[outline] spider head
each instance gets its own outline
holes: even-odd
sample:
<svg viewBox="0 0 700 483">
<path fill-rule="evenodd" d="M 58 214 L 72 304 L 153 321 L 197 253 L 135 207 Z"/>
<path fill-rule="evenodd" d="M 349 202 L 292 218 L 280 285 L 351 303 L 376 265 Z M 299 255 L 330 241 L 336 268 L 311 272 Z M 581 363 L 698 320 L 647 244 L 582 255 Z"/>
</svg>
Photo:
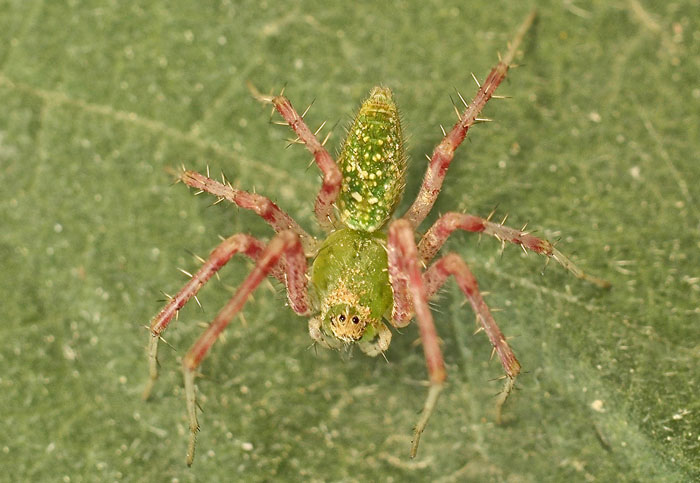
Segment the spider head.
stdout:
<svg viewBox="0 0 700 483">
<path fill-rule="evenodd" d="M 347 342 L 356 342 L 362 338 L 369 321 L 362 313 L 363 311 L 358 310 L 347 304 L 341 304 L 330 307 L 326 315 L 326 320 L 331 333 L 338 339 Z"/>
<path fill-rule="evenodd" d="M 388 350 L 391 340 L 391 332 L 381 320 L 373 319 L 366 310 L 347 304 L 339 304 L 330 307 L 327 311 L 309 320 L 309 332 L 313 340 L 325 347 L 338 350 L 347 349 L 356 343 L 363 352 L 373 357 Z"/>
</svg>

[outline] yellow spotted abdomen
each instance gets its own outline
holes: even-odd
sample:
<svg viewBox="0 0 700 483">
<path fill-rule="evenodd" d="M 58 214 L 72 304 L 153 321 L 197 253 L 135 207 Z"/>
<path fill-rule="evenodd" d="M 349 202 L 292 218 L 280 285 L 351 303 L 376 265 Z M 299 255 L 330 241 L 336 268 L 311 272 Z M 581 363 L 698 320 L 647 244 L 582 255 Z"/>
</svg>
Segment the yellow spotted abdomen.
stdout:
<svg viewBox="0 0 700 483">
<path fill-rule="evenodd" d="M 376 86 L 371 92 L 368 99 L 364 101 L 349 131 L 339 159 L 339 164 L 343 177 L 341 190 L 338 200 L 338 205 L 341 221 L 351 229 L 372 232 L 383 226 L 394 212 L 404 190 L 406 161 L 399 115 L 390 89 Z"/>
</svg>

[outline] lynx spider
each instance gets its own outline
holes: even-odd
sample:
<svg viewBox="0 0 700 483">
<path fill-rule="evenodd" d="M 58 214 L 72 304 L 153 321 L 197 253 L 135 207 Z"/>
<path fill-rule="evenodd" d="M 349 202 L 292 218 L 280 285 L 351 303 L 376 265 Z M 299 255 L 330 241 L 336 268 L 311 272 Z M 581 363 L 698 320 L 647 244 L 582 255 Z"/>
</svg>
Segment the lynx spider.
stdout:
<svg viewBox="0 0 700 483">
<path fill-rule="evenodd" d="M 219 244 L 187 283 L 151 321 L 148 351 L 150 378 L 143 396 L 147 399 L 158 376 L 157 353 L 160 336 L 178 312 L 220 268 L 238 253 L 255 260 L 255 268 L 182 359 L 190 434 L 186 464 L 193 463 L 196 437 L 198 430 L 195 373 L 208 351 L 263 279 L 270 275 L 286 285 L 290 307 L 298 315 L 311 316 L 308 329 L 313 340 L 324 347 L 341 349 L 355 343 L 371 357 L 387 351 L 392 335 L 385 322 L 396 328 L 407 326 L 415 315 L 418 324 L 430 382 L 427 398 L 415 429 L 410 454 L 415 457 L 421 435 L 437 403 L 447 375 L 428 300 L 452 275 L 476 313 L 480 329 L 485 331 L 505 371 L 505 384 L 497 402 L 498 416 L 522 368 L 480 294 L 475 277 L 460 256 L 450 252 L 428 266 L 453 231 L 460 230 L 489 235 L 553 259 L 576 276 L 604 288 L 609 282 L 587 275 L 545 239 L 473 215 L 454 212 L 443 214 L 415 244 L 416 230 L 433 207 L 454 154 L 472 125 L 482 120 L 478 116 L 505 77 L 521 41 L 534 19 L 534 11 L 526 18 L 506 52 L 487 77 L 472 100 L 434 150 L 417 197 L 404 216 L 390 220 L 404 189 L 406 159 L 400 122 L 391 90 L 376 86 L 362 105 L 350 129 L 337 164 L 306 124 L 285 96 L 254 95 L 262 102 L 272 104 L 310 152 L 323 175 L 321 188 L 315 203 L 315 215 L 320 226 L 329 234 L 322 242 L 313 237 L 268 198 L 230 186 L 188 169 L 178 175 L 184 184 L 257 213 L 277 232 L 268 244 L 246 234 L 235 234 Z"/>
</svg>

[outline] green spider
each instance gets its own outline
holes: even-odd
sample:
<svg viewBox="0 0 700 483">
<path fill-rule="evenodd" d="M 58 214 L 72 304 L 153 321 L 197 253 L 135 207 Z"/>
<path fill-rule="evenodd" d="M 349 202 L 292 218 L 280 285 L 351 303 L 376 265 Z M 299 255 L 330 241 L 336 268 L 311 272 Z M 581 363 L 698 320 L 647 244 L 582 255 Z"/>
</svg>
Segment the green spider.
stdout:
<svg viewBox="0 0 700 483">
<path fill-rule="evenodd" d="M 265 196 L 239 190 L 193 171 L 183 170 L 179 179 L 187 185 L 255 212 L 274 228 L 276 236 L 266 244 L 247 234 L 235 234 L 218 245 L 189 281 L 152 320 L 148 347 L 150 379 L 143 395 L 147 399 L 157 378 L 157 343 L 170 321 L 210 278 L 238 252 L 256 261 L 256 266 L 223 309 L 183 358 L 185 389 L 190 431 L 187 464 L 192 465 L 198 426 L 196 408 L 195 371 L 216 340 L 264 278 L 270 275 L 286 285 L 290 306 L 297 314 L 310 316 L 309 330 L 312 340 L 328 348 L 341 349 L 353 343 L 371 357 L 388 351 L 392 334 L 387 324 L 397 328 L 406 326 L 416 315 L 430 380 L 429 393 L 415 428 L 410 455 L 415 457 L 420 437 L 443 389 L 446 372 L 428 300 L 452 275 L 469 301 L 504 368 L 505 386 L 497 403 L 498 415 L 515 382 L 521 367 L 480 293 L 475 278 L 461 257 L 451 252 L 428 266 L 454 229 L 483 233 L 553 258 L 576 276 L 606 288 L 608 282 L 585 274 L 547 241 L 473 215 L 451 212 L 441 216 L 416 244 L 416 229 L 429 213 L 439 193 L 453 154 L 504 77 L 519 45 L 534 18 L 534 12 L 527 17 L 505 55 L 492 70 L 460 118 L 434 150 L 418 196 L 403 217 L 390 220 L 404 191 L 406 162 L 400 118 L 390 89 L 376 86 L 362 104 L 345 141 L 337 164 L 285 97 L 256 95 L 259 100 L 272 104 L 312 154 L 324 177 L 314 207 L 319 225 L 329 233 L 322 242 L 309 235 L 293 219 Z M 312 262 L 307 275 L 307 260 Z"/>
</svg>

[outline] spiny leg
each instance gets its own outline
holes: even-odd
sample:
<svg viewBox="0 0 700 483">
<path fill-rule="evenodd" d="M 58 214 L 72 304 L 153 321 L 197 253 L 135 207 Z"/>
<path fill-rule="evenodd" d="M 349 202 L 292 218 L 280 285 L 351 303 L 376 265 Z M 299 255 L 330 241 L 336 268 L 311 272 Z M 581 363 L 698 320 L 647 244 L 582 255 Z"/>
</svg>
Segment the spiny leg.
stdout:
<svg viewBox="0 0 700 483">
<path fill-rule="evenodd" d="M 436 147 L 433 152 L 418 195 L 411 206 L 402 218 L 408 221 L 414 229 L 423 221 L 430 211 L 438 196 L 448 168 L 453 158 L 455 150 L 460 146 L 467 134 L 468 129 L 478 121 L 478 117 L 488 101 L 493 95 L 496 89 L 504 79 L 517 50 L 525 34 L 533 22 L 535 15 L 533 10 L 520 27 L 506 54 L 492 70 L 469 105 L 461 116 L 459 120 Z"/>
<path fill-rule="evenodd" d="M 289 231 L 282 231 L 272 239 L 258 259 L 255 267 L 242 284 L 234 295 L 218 314 L 208 328 L 188 351 L 183 360 L 186 402 L 190 428 L 190 437 L 187 454 L 187 463 L 189 467 L 193 462 L 197 432 L 199 428 L 196 412 L 196 391 L 194 383 L 195 371 L 220 334 L 241 309 L 251 294 L 266 276 L 272 274 L 284 257 L 286 283 L 290 305 L 297 314 L 306 315 L 310 310 L 310 303 L 307 291 L 306 260 L 301 243 L 296 233 Z"/>
<path fill-rule="evenodd" d="M 445 282 L 448 276 L 453 275 L 458 285 L 469 301 L 481 326 L 486 333 L 506 372 L 506 380 L 504 388 L 497 402 L 497 419 L 500 423 L 502 407 L 514 387 L 516 378 L 520 371 L 521 367 L 508 343 L 499 328 L 479 291 L 476 279 L 465 263 L 458 255 L 452 253 L 446 255 L 433 264 L 423 275 L 426 292 L 429 297 L 435 294 Z"/>
<path fill-rule="evenodd" d="M 143 393 L 144 400 L 149 397 L 158 376 L 158 364 L 157 359 L 158 345 L 161 335 L 178 312 L 191 298 L 195 297 L 203 285 L 237 253 L 241 253 L 256 261 L 265 247 L 263 243 L 251 236 L 243 234 L 237 234 L 226 239 L 215 248 L 200 268 L 185 285 L 163 308 L 152 320 L 150 326 L 150 335 L 148 347 L 149 369 L 149 380 Z M 284 283 L 284 274 L 281 268 L 277 267 L 270 273 Z"/>
<path fill-rule="evenodd" d="M 399 219 L 395 221 L 390 225 L 388 237 L 388 259 L 390 280 L 395 294 L 393 315 L 402 310 L 401 303 L 396 297 L 397 293 L 403 290 L 407 290 L 415 312 L 427 366 L 430 383 L 430 389 L 420 418 L 414 429 L 414 435 L 410 454 L 412 458 L 416 456 L 420 438 L 435 407 L 446 377 L 446 373 L 438 337 L 428 303 L 428 297 L 421 273 L 421 267 L 414 238 L 414 232 L 408 221 Z M 400 300 L 406 301 L 407 297 Z"/>
<path fill-rule="evenodd" d="M 315 135 L 308 127 L 287 98 L 282 95 L 274 96 L 267 96 L 261 94 L 251 86 L 249 86 L 258 100 L 267 103 L 271 103 L 297 135 L 300 141 L 304 143 L 309 151 L 313 154 L 315 161 L 323 175 L 322 186 L 315 202 L 315 213 L 320 226 L 329 232 L 334 228 L 335 217 L 333 207 L 341 187 L 342 175 L 335 161 Z"/>
<path fill-rule="evenodd" d="M 507 242 L 519 245 L 525 250 L 530 250 L 554 259 L 578 278 L 585 280 L 602 288 L 610 288 L 610 282 L 590 275 L 584 272 L 552 245 L 549 241 L 534 236 L 522 230 L 518 230 L 471 215 L 453 212 L 449 212 L 438 219 L 425 234 L 418 245 L 419 256 L 422 262 L 426 264 L 434 257 L 450 235 L 456 229 L 485 234 L 496 238 L 504 243 Z"/>
<path fill-rule="evenodd" d="M 188 170 L 183 170 L 178 179 L 189 186 L 216 196 L 219 200 L 224 199 L 234 203 L 240 207 L 254 212 L 261 217 L 278 233 L 284 230 L 290 230 L 298 235 L 304 247 L 305 253 L 310 254 L 315 253 L 318 242 L 302 228 L 299 224 L 267 197 L 234 188 L 229 184 L 222 183 L 194 171 Z"/>
</svg>

